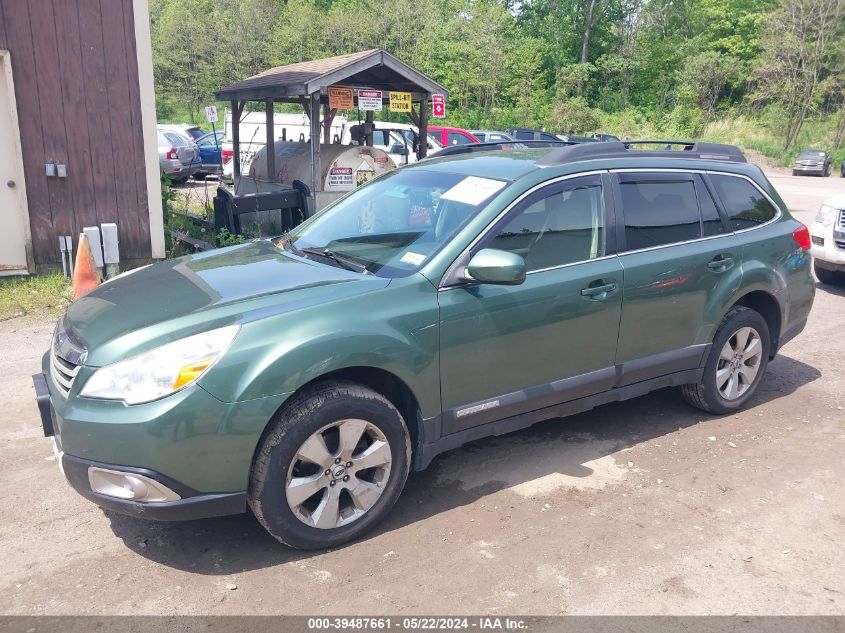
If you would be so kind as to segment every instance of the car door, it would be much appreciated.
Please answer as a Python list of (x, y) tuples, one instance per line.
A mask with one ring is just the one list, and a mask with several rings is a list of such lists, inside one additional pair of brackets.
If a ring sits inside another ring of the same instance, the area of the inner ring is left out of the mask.
[(442, 432), (446, 434), (611, 388), (615, 375), (613, 367), (621, 308), (622, 268), (616, 256), (609, 256), (606, 188), (600, 173), (564, 179), (527, 195), (485, 233), (470, 250), (470, 255), (486, 247), (519, 253), (525, 259), (527, 272), (524, 283), (514, 286), (468, 284), (442, 288), (438, 293), (440, 309)]
[(222, 136), (217, 134), (210, 134), (200, 138), (197, 142), (203, 167), (209, 169), (219, 169), (221, 161), (221, 154)]
[(618, 240), (624, 276), (623, 299), (617, 358), (620, 369), (620, 386), (676, 372), (698, 368), (721, 313), (722, 302), (740, 287), (742, 249), (740, 240), (729, 231), (700, 173), (679, 171), (617, 172), (614, 197), (621, 207)]

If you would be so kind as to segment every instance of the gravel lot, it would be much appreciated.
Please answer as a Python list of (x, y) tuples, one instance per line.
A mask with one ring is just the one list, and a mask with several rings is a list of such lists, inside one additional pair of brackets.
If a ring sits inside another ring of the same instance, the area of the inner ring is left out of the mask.
[[(428, 471), (412, 475), (397, 507), (383, 528), (362, 541), (332, 551), (303, 553), (287, 549), (266, 536), (251, 515), (178, 524), (152, 523), (103, 512), (73, 492), (58, 473), (49, 440), (42, 438), (30, 379), (49, 340), (53, 324), (24, 318), (1, 322), (0, 445), (0, 614), (17, 614), (495, 614), (841, 614), (845, 613), (845, 457), (845, 383), (841, 364), (845, 354), (845, 291), (819, 286), (808, 328), (769, 366), (764, 384), (749, 409), (735, 416), (711, 417), (685, 406), (676, 390), (666, 390), (503, 437), (477, 442), (437, 458)], [(772, 179), (799, 219), (809, 223), (822, 198), (845, 189), (843, 178), (815, 179), (773, 172)]]

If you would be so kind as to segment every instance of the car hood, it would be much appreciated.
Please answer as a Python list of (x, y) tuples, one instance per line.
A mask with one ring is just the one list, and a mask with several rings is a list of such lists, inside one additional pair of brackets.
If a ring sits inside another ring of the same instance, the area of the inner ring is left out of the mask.
[(245, 322), (282, 311), (293, 310), (386, 286), (390, 280), (368, 275), (363, 275), (291, 255), (278, 249), (271, 241), (257, 241), (158, 263), (132, 271), (105, 283), (72, 304), (68, 310), (65, 325), (87, 351), (86, 365), (99, 366), (191, 334), (237, 322)]

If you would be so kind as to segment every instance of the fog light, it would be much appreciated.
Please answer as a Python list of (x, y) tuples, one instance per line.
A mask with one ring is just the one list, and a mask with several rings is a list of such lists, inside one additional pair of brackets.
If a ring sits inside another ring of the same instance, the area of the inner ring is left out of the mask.
[(112, 470), (91, 466), (88, 470), (88, 477), (91, 490), (100, 494), (117, 498), (141, 502), (159, 502), (180, 500), (180, 496), (172, 490), (159, 482), (140, 474)]

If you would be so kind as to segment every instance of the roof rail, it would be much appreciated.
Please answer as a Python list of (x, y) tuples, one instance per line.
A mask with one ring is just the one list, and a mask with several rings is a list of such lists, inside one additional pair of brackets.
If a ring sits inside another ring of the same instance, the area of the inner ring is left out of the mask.
[[(626, 141), (580, 144), (551, 151), (536, 162), (537, 166), (554, 166), (584, 160), (607, 158), (643, 157), (700, 159), (743, 163), (747, 162), (741, 150), (737, 146), (689, 141), (659, 140), (626, 140)], [(663, 149), (636, 149), (635, 145), (662, 145)], [(672, 146), (682, 146), (682, 150), (672, 149)]]
[(512, 141), (500, 141), (448, 146), (428, 157), (433, 159), (443, 157), (489, 151), (504, 150), (513, 150), (537, 148), (561, 148), (576, 144), (578, 142), (560, 140), (556, 141), (546, 140), (516, 140)]

